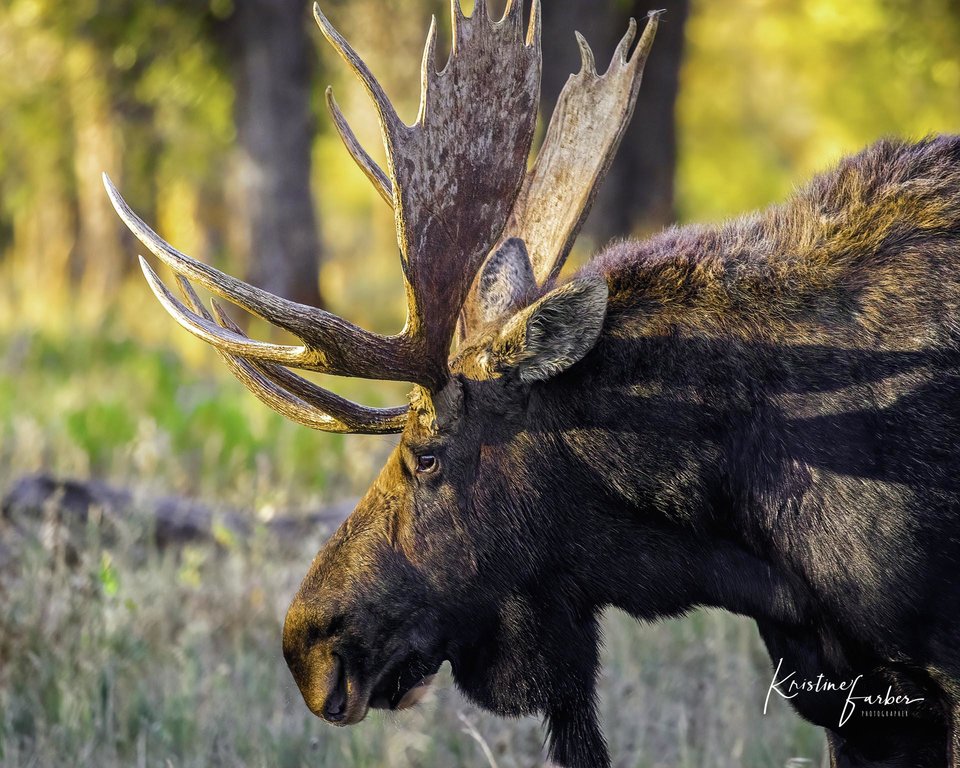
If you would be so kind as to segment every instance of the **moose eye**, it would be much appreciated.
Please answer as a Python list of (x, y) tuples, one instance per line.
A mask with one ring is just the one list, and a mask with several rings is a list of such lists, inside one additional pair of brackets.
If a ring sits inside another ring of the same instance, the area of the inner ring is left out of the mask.
[(439, 469), (439, 462), (436, 456), (432, 455), (421, 455), (417, 457), (416, 464), (416, 470), (417, 474), (422, 475), (432, 474)]

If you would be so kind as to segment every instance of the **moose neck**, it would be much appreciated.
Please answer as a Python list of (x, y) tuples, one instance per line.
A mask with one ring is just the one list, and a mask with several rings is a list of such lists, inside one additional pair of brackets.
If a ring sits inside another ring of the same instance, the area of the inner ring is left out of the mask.
[[(585, 571), (577, 581), (591, 586), (596, 605), (612, 604), (644, 619), (675, 615), (697, 606), (714, 606), (780, 625), (800, 624), (809, 612), (810, 597), (799, 579), (773, 553), (745, 498), (757, 498), (753, 458), (757, 429), (768, 429), (764, 375), (777, 369), (781, 347), (749, 338), (748, 329), (763, 324), (764, 298), (745, 303), (724, 328), (716, 307), (733, 304), (725, 263), (683, 255), (659, 255), (664, 245), (674, 246), (682, 230), (645, 243), (620, 246), (596, 262), (612, 287), (608, 319), (601, 341), (584, 364), (543, 392), (539, 419), (548, 420), (558, 434), (568, 478), (557, 482), (574, 485), (562, 491), (580, 498), (569, 524), (578, 532), (578, 551), (589, 553), (586, 558), (571, 558)], [(780, 308), (771, 305), (766, 311), (774, 318)]]

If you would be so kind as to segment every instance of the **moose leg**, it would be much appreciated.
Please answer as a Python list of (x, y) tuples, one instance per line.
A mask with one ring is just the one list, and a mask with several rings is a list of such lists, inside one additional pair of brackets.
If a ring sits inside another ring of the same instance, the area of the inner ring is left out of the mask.
[(599, 668), (599, 630), (597, 609), (588, 605), (572, 609), (559, 603), (555, 594), (545, 590), (535, 596), (536, 620), (534, 627), (537, 644), (529, 650), (530, 669), (539, 666), (541, 675), (539, 689), (544, 693), (538, 707), (544, 714), (548, 735), (549, 757), (554, 768), (610, 768), (611, 763), (596, 711), (596, 680)]
[(831, 731), (826, 729), (829, 763), (828, 761), (829, 768), (846, 768), (850, 764), (846, 759), (842, 757), (843, 747), (843, 739)]
[(553, 711), (547, 715), (547, 724), (549, 735), (550, 768), (609, 768), (610, 762), (606, 743), (601, 731), (592, 702), (588, 702), (572, 711), (566, 707)]

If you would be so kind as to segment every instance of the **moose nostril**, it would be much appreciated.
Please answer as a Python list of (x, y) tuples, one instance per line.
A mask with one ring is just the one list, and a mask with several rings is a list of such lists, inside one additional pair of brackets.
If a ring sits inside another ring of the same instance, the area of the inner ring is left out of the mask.
[(344, 692), (336, 689), (328, 698), (325, 704), (324, 713), (327, 720), (338, 722), (344, 718), (346, 701)]

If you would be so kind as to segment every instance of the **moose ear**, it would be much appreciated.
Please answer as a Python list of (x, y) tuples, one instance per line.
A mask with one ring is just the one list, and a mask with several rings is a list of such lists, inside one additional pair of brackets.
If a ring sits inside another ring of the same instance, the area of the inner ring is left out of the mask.
[(523, 382), (543, 381), (564, 371), (582, 359), (595, 344), (602, 328), (607, 308), (608, 288), (605, 280), (598, 275), (574, 279), (553, 290), (531, 305), (519, 312), (506, 323), (494, 344), (494, 355), (499, 369), (516, 371)]
[(510, 238), (504, 242), (486, 262), (479, 275), (476, 291), (477, 299), (474, 309), (476, 316), (471, 327), (477, 327), (507, 316), (523, 305), (526, 297), (536, 290), (536, 281), (526, 247), (522, 239)]

